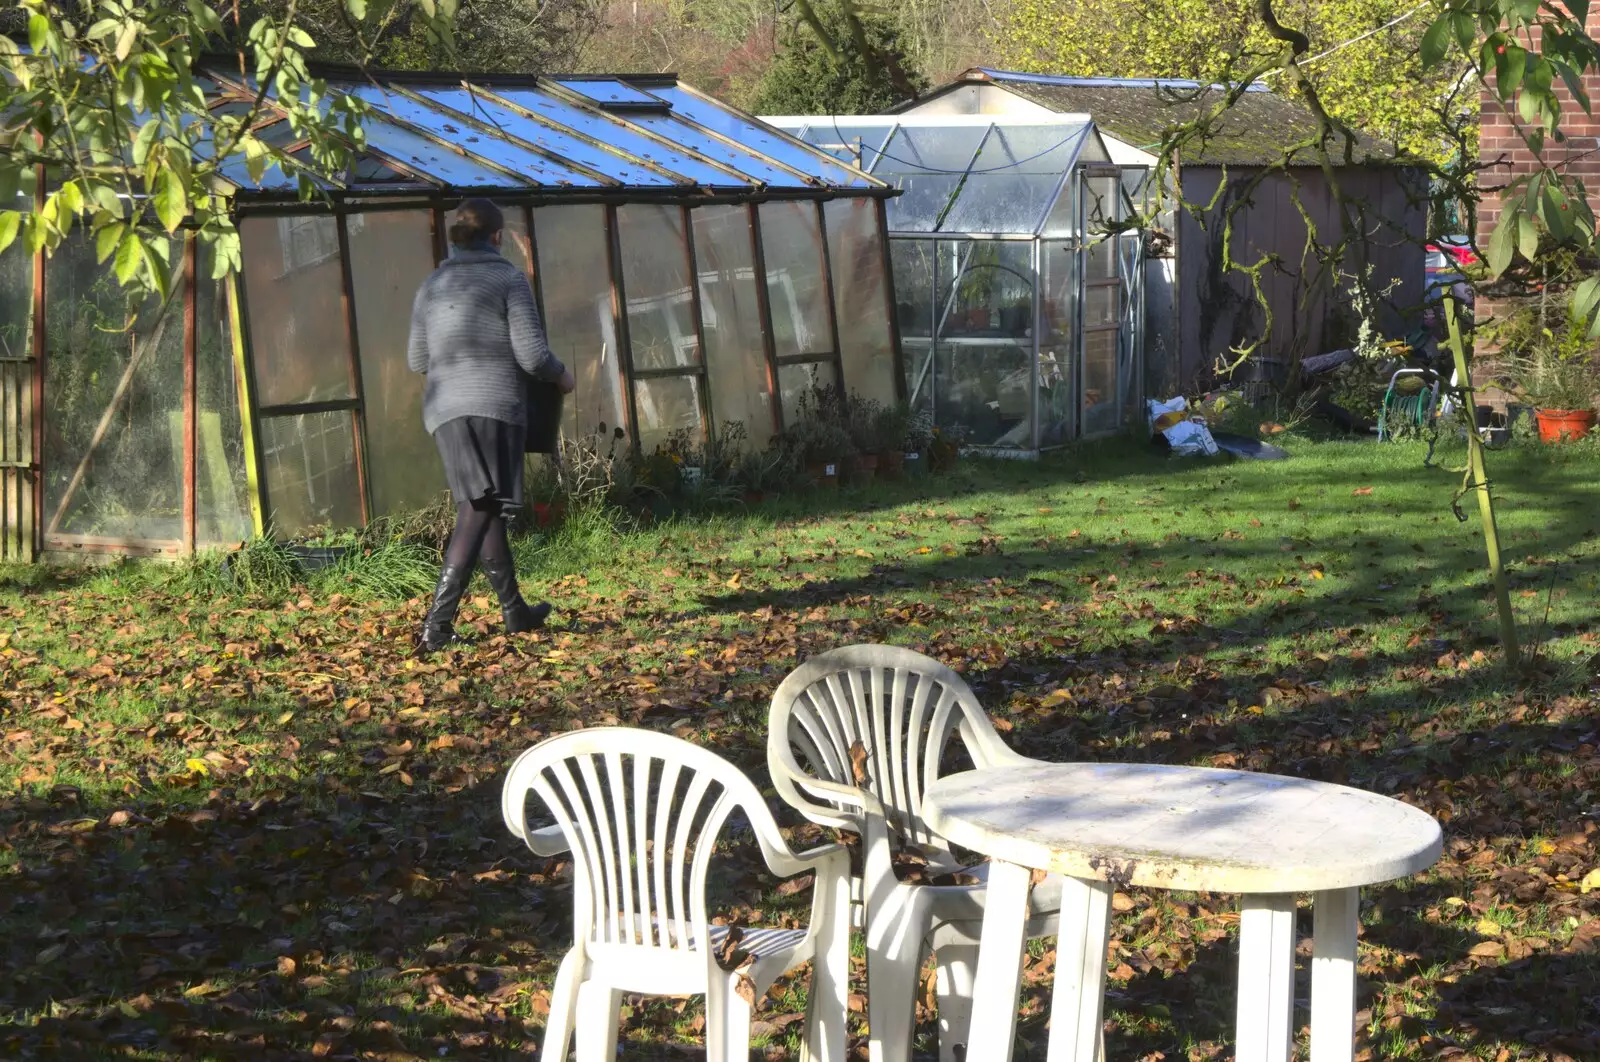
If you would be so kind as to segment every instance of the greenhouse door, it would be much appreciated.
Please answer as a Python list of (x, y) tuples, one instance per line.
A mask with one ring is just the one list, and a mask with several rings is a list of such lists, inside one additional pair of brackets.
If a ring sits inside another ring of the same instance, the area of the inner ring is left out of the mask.
[(1124, 273), (1121, 237), (1106, 230), (1126, 217), (1119, 167), (1090, 165), (1079, 169), (1079, 199), (1083, 248), (1080, 392), (1080, 421), (1082, 437), (1095, 437), (1114, 433), (1124, 426), (1134, 384), (1133, 347), (1129, 327), (1129, 289)]

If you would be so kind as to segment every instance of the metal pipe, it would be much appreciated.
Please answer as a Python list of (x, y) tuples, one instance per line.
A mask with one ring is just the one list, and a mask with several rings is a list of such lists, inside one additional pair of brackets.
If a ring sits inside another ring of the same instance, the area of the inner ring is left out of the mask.
[(763, 236), (758, 206), (753, 203), (747, 206), (757, 304), (767, 371), (768, 391), (775, 435), (781, 435), (784, 428), (784, 419), (776, 353), (775, 334), (772, 317)]
[(702, 439), (709, 442), (714, 434), (714, 407), (710, 394), (705, 335), (702, 312), (697, 258), (694, 243), (693, 225), (689, 207), (681, 207), (681, 217), (684, 235), (684, 246), (690, 292), (691, 311), (701, 369), (701, 381), (697, 390), (701, 412)]
[(847, 390), (843, 368), (843, 356), (836, 304), (831, 261), (823, 204), (818, 202), (814, 208), (822, 262), (823, 281), (837, 387), (842, 398)]
[[(903, 194), (899, 188), (857, 188), (775, 189), (764, 187), (758, 191), (725, 192), (693, 190), (682, 187), (634, 187), (611, 192), (577, 191), (530, 191), (526, 185), (472, 189), (475, 193), (505, 204), (527, 204), (535, 207), (558, 205), (623, 205), (649, 202), (686, 203), (690, 205), (742, 205), (775, 201), (809, 201), (858, 198), (887, 200)], [(299, 214), (331, 212), (335, 208), (330, 202), (286, 200), (278, 193), (241, 189), (234, 196), (243, 214)], [(339, 208), (353, 213), (366, 209), (386, 209), (395, 205), (393, 189), (354, 189), (337, 193)], [(1003, 234), (963, 234), (969, 239), (1029, 239), (1029, 235)], [(895, 233), (894, 238), (945, 238), (941, 234)], [(434, 195), (442, 195), (448, 186), (436, 185)], [(452, 188), (458, 194), (466, 189)]]
[(617, 206), (607, 206), (606, 211), (608, 267), (610, 271), (612, 304), (618, 343), (618, 372), (624, 394), (621, 411), (628, 421), (628, 432), (634, 453), (638, 455), (641, 450), (636, 401), (633, 387), (631, 337), (622, 262), (618, 210)]
[(902, 338), (898, 318), (898, 307), (892, 259), (892, 249), (888, 235), (886, 209), (886, 201), (879, 199), (874, 205), (874, 214), (876, 221), (885, 286), (885, 307), (891, 338), (895, 394), (901, 402), (909, 402)]
[[(44, 395), (47, 348), (46, 305), (46, 257), (42, 248), (35, 254), (33, 284), (33, 318), (32, 440), (32, 503), (24, 560), (32, 562), (43, 547), (42, 519), (45, 506), (44, 495), (45, 464), (44, 453), (45, 408)], [(45, 197), (45, 167), (41, 165), (36, 168), (35, 214), (42, 213)]]
[(349, 385), (355, 404), (350, 411), (353, 436), (354, 457), (363, 527), (371, 523), (372, 517), (372, 503), (365, 448), (364, 401), (359, 356), (359, 340), (346, 216), (342, 213), (336, 213), (336, 226), (341, 274), (341, 302), (346, 322)]
[(198, 514), (197, 497), (197, 428), (198, 416), (197, 341), (196, 236), (190, 231), (184, 238), (184, 272), (185, 296), (183, 350), (183, 442), (182, 531), (184, 550), (192, 553), (196, 547)]

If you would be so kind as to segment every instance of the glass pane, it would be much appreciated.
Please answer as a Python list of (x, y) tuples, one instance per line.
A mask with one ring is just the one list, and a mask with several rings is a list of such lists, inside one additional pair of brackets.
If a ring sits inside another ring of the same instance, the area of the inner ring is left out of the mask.
[(910, 406), (914, 409), (926, 408), (932, 401), (932, 337), (937, 287), (935, 278), (936, 242), (918, 239), (893, 239), (890, 243), (893, 264), (896, 311), (899, 322), (906, 380), (905, 390)]
[(423, 376), (409, 370), (407, 359), (411, 309), (418, 290), (433, 268), (432, 217), (427, 210), (369, 212), (349, 217), (349, 243), (362, 377), (368, 477), (373, 513), (379, 516), (428, 505), (445, 489), (444, 473), (435, 444), (422, 425)]
[(806, 128), (804, 140), (869, 173), (879, 162), (885, 143), (896, 126), (889, 124), (866, 125), (819, 117)]
[[(361, 123), (368, 147), (415, 171), (456, 188), (520, 188), (529, 186), (530, 182), (520, 180), (508, 174), (479, 165), (437, 142), (382, 120), (375, 115), (370, 115)], [(591, 184), (596, 183), (581, 178), (578, 183)]]
[(248, 314), (258, 404), (265, 406), (351, 398), (347, 329), (342, 298), (342, 275), (335, 220), (326, 214), (291, 217), (247, 217), (240, 221)]
[(49, 260), (46, 312), (44, 492), (47, 533), (176, 542), (182, 537), (184, 287), (181, 277), (165, 302), (152, 298), (139, 307), (131, 328), (125, 297), (110, 271), (97, 264), (93, 238), (81, 229), (72, 232)]
[(1118, 325), (1120, 317), (1120, 285), (1115, 282), (1102, 282), (1088, 284), (1085, 289), (1084, 314), (1085, 328), (1091, 328)]
[(260, 421), (270, 510), (268, 526), (277, 535), (295, 536), (317, 527), (347, 527), (361, 524), (359, 485), (355, 469), (354, 438), (351, 413), (337, 412), (269, 418)]
[(878, 174), (883, 180), (903, 191), (901, 195), (887, 200), (886, 205), (890, 232), (930, 232), (936, 229), (951, 203), (952, 197), (959, 189), (964, 179), (961, 175), (910, 174), (906, 175)]
[(713, 418), (720, 432), (723, 425), (742, 420), (752, 448), (763, 448), (773, 433), (773, 414), (756, 286), (748, 207), (739, 206), (711, 206), (691, 211)]
[(1075, 125), (997, 126), (993, 137), (988, 140), (973, 167), (973, 173), (1006, 171), (1024, 174), (1061, 176), (1071, 170), (1089, 128), (1086, 124)]
[(676, 432), (688, 432), (692, 442), (698, 444), (703, 438), (699, 399), (700, 381), (699, 376), (677, 376), (639, 380), (635, 382), (635, 402), (638, 419), (638, 434), (641, 452), (649, 454)]
[(954, 233), (1016, 233), (1031, 234), (1037, 229), (1053, 201), (1062, 179), (1060, 175), (1037, 175), (1008, 173), (990, 174), (975, 173), (967, 177), (951, 209), (940, 225), (941, 230)]
[(248, 538), (253, 532), (236, 363), (226, 281), (211, 281), (211, 259), (202, 244), (197, 268), (197, 332), (196, 345), (198, 406), (196, 464), (197, 540), (200, 544), (235, 544)]
[[(469, 172), (478, 168), (474, 162), (458, 154), (457, 149), (520, 176), (523, 180), (504, 174), (492, 176), (489, 183), (501, 186), (517, 186), (530, 181), (538, 184), (595, 187), (601, 183), (596, 179), (502, 138), (465, 124), (460, 119), (406, 96), (374, 86), (348, 86), (351, 94), (368, 102), (377, 115), (391, 115), (446, 142), (438, 145), (426, 138), (410, 133), (419, 146), (413, 148), (415, 157), (400, 156), (402, 162), (413, 162), (428, 173), (445, 179), (450, 183), (460, 183), (441, 172), (440, 167)], [(393, 127), (379, 122), (381, 136)], [(382, 145), (368, 133), (369, 142), (383, 150)]]
[(639, 370), (694, 366), (701, 361), (695, 327), (682, 213), (677, 206), (630, 204), (618, 208), (617, 215), (633, 368)]
[(827, 295), (823, 282), (823, 252), (815, 204), (801, 201), (774, 201), (761, 204), (759, 211), (776, 353), (778, 357), (830, 352), (833, 345), (829, 326)]
[(1048, 237), (1071, 237), (1078, 234), (1077, 202), (1076, 195), (1078, 182), (1075, 177), (1070, 177), (1061, 188), (1048, 217), (1040, 230), (1041, 234)]
[(782, 406), (785, 423), (794, 424), (798, 418), (801, 398), (808, 393), (813, 396), (812, 407), (817, 405), (815, 397), (822, 389), (837, 387), (837, 375), (832, 361), (807, 363), (797, 363), (779, 366), (778, 375)]
[(903, 125), (883, 151), (884, 159), (880, 167), (886, 173), (939, 173), (964, 174), (993, 126), (981, 125), (914, 127)]
[(890, 406), (898, 401), (893, 342), (889, 321), (888, 281), (875, 202), (862, 198), (829, 200), (824, 207), (836, 309), (838, 315), (842, 365), (846, 389)]
[(658, 98), (618, 80), (611, 79), (557, 78), (557, 83), (592, 100), (603, 103), (659, 104), (661, 102)]
[(960, 429), (972, 445), (1031, 449), (1033, 445), (1029, 367), (1032, 357), (1031, 342), (961, 337), (941, 338), (936, 349), (936, 423), (945, 430)]
[(527, 213), (521, 205), (503, 207), (504, 225), (500, 250), (503, 256), (513, 263), (527, 275), (533, 275), (533, 256), (527, 224)]
[[(26, 251), (22, 240), (16, 238), (0, 255), (0, 358), (24, 358), (30, 356), (33, 325), (33, 256)], [(14, 204), (8, 205), (6, 209), (31, 210), (31, 190), (28, 199), (18, 196)]]
[[(670, 115), (633, 114), (628, 116), (631, 122), (715, 161), (726, 164), (744, 176), (778, 188), (803, 186), (805, 182), (788, 170), (768, 162), (756, 155), (708, 135)], [(831, 162), (819, 165), (816, 160), (827, 157), (805, 152), (806, 163), (801, 172), (814, 173), (821, 169), (834, 170)], [(744, 183), (730, 173), (713, 183), (725, 186)], [(737, 143), (746, 144), (751, 142), (748, 137), (737, 137)], [(790, 149), (791, 154), (800, 149)]]
[[(808, 150), (750, 120), (678, 86), (651, 89), (651, 94), (671, 104), (675, 112), (738, 143), (806, 173), (816, 174), (831, 183), (848, 185), (862, 182), (849, 169), (832, 164), (825, 154)], [(792, 186), (799, 182), (792, 174), (779, 182), (780, 186)], [(679, 142), (689, 143), (679, 137), (675, 137)]]
[(1092, 242), (1086, 246), (1086, 265), (1085, 276), (1087, 281), (1114, 279), (1118, 277), (1118, 266), (1116, 252), (1116, 241), (1112, 238), (1101, 238), (1096, 240), (1091, 237)]
[(946, 313), (937, 346), (934, 365), (936, 422), (942, 427), (964, 429), (974, 444), (1029, 448), (1033, 446), (1031, 371), (1034, 321), (1031, 243), (989, 241), (966, 244), (960, 257), (953, 259)]
[(1045, 241), (1041, 244), (1040, 311), (1039, 394), (1040, 446), (1060, 445), (1072, 438), (1075, 410), (1072, 375), (1078, 345), (1076, 326), (1077, 284), (1077, 250), (1068, 242)]
[(609, 431), (624, 424), (617, 341), (615, 334), (605, 208), (599, 204), (535, 208), (534, 217), (539, 286), (548, 339), (553, 351), (576, 376), (577, 388), (563, 403), (564, 431), (571, 437), (590, 434), (603, 425)]
[(1090, 435), (1113, 431), (1119, 427), (1120, 419), (1118, 405), (1117, 374), (1117, 330), (1090, 331), (1084, 333), (1083, 384), (1083, 408), (1082, 419), (1084, 435)]
[[(517, 106), (574, 131), (661, 166), (701, 184), (715, 185), (728, 183), (732, 178), (721, 170), (676, 151), (658, 141), (535, 90), (506, 88), (499, 91), (499, 95)], [(587, 149), (573, 148), (572, 154), (564, 156), (635, 184), (657, 183), (636, 167), (616, 168), (627, 164), (598, 146)], [(428, 89), (426, 94), (458, 109), (471, 109), (474, 99), (462, 89)], [(562, 137), (558, 130), (539, 131), (548, 128), (539, 123), (530, 123), (528, 127), (510, 126), (520, 136), (542, 146), (550, 146), (558, 141), (545, 137)], [(509, 117), (525, 123), (529, 120), (476, 96), (478, 111), (503, 122)]]

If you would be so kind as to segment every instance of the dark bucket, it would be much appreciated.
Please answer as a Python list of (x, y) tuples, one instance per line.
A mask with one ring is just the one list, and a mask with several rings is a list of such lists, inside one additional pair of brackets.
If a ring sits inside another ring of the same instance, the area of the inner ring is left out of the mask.
[(525, 453), (554, 454), (558, 451), (561, 426), (563, 395), (556, 384), (537, 380), (524, 374), (523, 378), (528, 422), (525, 437)]

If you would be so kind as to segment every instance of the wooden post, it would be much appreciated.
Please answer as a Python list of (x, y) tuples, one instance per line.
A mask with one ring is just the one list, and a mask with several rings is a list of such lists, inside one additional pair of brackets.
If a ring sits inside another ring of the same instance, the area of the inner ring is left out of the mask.
[(1449, 338), (1467, 430), (1468, 456), (1468, 481), (1465, 489), (1476, 492), (1491, 577), (1496, 594), (1501, 640), (1508, 666), (1515, 666), (1519, 660), (1520, 650), (1514, 614), (1503, 564), (1481, 437), (1478, 433), (1469, 361), (1459, 323), (1454, 298), (1444, 299)]

